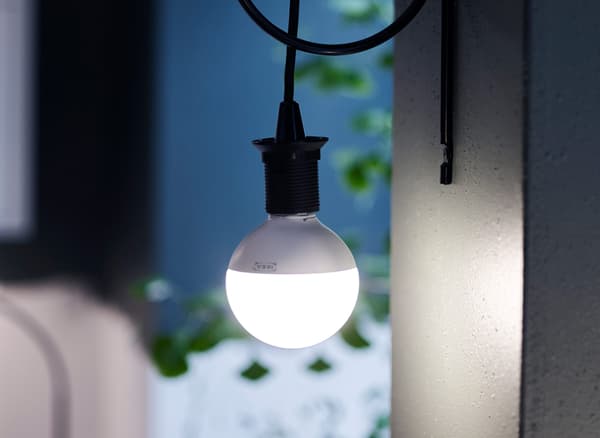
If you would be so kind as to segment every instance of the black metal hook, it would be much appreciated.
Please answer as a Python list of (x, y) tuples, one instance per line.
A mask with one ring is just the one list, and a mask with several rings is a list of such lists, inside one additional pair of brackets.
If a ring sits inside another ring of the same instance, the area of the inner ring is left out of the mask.
[(453, 177), (453, 159), (454, 153), (453, 130), (453, 104), (454, 72), (455, 48), (455, 24), (456, 4), (455, 0), (442, 0), (441, 65), (441, 87), (440, 110), (440, 142), (443, 148), (443, 159), (440, 169), (440, 183), (444, 185), (448, 185), (452, 183)]

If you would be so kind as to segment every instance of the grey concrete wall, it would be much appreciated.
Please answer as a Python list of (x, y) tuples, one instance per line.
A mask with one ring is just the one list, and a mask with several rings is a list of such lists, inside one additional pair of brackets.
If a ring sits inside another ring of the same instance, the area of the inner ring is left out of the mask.
[(598, 132), (600, 128), (600, 2), (588, 0), (573, 2), (530, 2), (527, 46), (528, 68), (526, 191), (525, 310), (524, 393), (523, 406), (524, 436), (528, 438), (600, 438), (600, 165), (600, 142)]
[[(392, 429), (394, 438), (436, 437), (465, 438), (509, 438), (518, 436), (523, 284), (522, 131), (522, 111), (523, 7), (520, 1), (459, 1), (459, 38), (456, 126), (456, 154), (455, 185), (441, 186), (438, 181), (441, 152), (439, 145), (439, 0), (429, 0), (420, 16), (396, 41), (392, 259), (393, 383)], [(402, 9), (406, 1), (399, 0), (397, 6)]]

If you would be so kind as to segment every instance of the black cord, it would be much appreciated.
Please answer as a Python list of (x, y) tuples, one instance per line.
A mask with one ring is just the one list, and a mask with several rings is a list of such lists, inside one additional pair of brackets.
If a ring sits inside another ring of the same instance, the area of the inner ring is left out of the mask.
[(402, 30), (414, 19), (423, 6), (426, 0), (413, 0), (401, 15), (391, 24), (377, 33), (361, 40), (348, 43), (336, 44), (329, 44), (317, 43), (297, 38), (275, 25), (264, 16), (251, 0), (238, 0), (243, 8), (258, 26), (274, 38), (284, 44), (297, 50), (315, 54), (332, 56), (353, 54), (368, 50), (381, 44), (390, 39)]
[[(293, 102), (294, 94), (294, 76), (296, 56), (296, 49), (291, 46), (287, 46), (285, 67), (284, 88), (284, 102)], [(290, 0), (288, 28), (288, 34), (296, 38), (298, 32), (299, 12), (299, 4), (300, 0)]]
[(51, 395), (51, 438), (68, 438), (70, 434), (70, 392), (68, 371), (63, 357), (58, 347), (49, 333), (29, 314), (0, 294), (0, 312), (9, 318), (27, 334), (31, 340), (35, 343), (45, 360), (49, 376)]
[(440, 166), (440, 183), (443, 185), (448, 185), (452, 183), (453, 177), (453, 157), (454, 153), (453, 134), (453, 101), (455, 45), (455, 31), (454, 27), (455, 13), (455, 0), (442, 0), (442, 34), (441, 67), (441, 87), (440, 110), (440, 142), (443, 149), (443, 160)]

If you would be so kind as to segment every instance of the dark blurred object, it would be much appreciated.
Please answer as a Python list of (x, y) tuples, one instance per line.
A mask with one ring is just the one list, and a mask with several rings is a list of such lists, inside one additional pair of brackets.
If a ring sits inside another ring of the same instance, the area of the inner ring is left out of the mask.
[(153, 187), (152, 175), (153, 155), (151, 126), (153, 102), (152, 78), (153, 68), (153, 2), (98, 0), (82, 1), (37, 2), (35, 112), (35, 132), (34, 231), (29, 241), (0, 244), (0, 281), (36, 280), (57, 275), (81, 277), (92, 282), (104, 294), (112, 294), (150, 271), (153, 263), (152, 221)]

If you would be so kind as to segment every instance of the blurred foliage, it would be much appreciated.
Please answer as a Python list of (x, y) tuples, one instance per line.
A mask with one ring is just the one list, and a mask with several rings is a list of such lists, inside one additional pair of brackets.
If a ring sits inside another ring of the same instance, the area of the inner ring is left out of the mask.
[(313, 58), (301, 64), (296, 68), (295, 77), (296, 81), (308, 80), (312, 81), (316, 88), (322, 91), (331, 92), (335, 91), (339, 92), (343, 92), (357, 96), (364, 96), (369, 94), (373, 88), (372, 79), (368, 73), (344, 65), (337, 61), (326, 58)]
[(331, 0), (332, 7), (338, 11), (345, 22), (352, 24), (368, 24), (375, 21), (391, 22), (393, 16), (393, 3), (388, 0)]
[(390, 69), (390, 71), (393, 67), (393, 54), (390, 50), (389, 52), (385, 52), (380, 55), (378, 59), (378, 66), (384, 69)]
[(308, 365), (307, 369), (313, 372), (320, 373), (322, 373), (328, 371), (332, 369), (332, 365), (324, 359), (320, 357), (314, 361), (310, 364)]
[(361, 152), (353, 149), (348, 149), (344, 151), (340, 151), (335, 155), (336, 163), (340, 169), (342, 182), (347, 189), (356, 194), (361, 194), (370, 193), (376, 189), (378, 181), (382, 181), (388, 187), (391, 182), (391, 164), (388, 158), (376, 151)]
[(358, 326), (356, 318), (352, 317), (344, 326), (340, 331), (340, 334), (343, 340), (350, 346), (357, 349), (362, 349), (366, 348), (370, 346), (370, 342), (361, 334)]
[[(188, 368), (187, 358), (189, 354), (206, 352), (212, 349), (225, 339), (245, 339), (247, 335), (233, 317), (225, 301), (225, 292), (222, 288), (205, 293), (189, 296), (179, 291), (164, 279), (152, 278), (135, 286), (133, 292), (135, 296), (159, 304), (174, 304), (183, 314), (183, 322), (173, 331), (159, 333), (153, 340), (150, 346), (151, 356), (160, 373), (166, 377), (177, 377), (187, 372)], [(156, 299), (158, 289), (170, 292), (160, 294), (161, 300)]]
[(163, 376), (168, 377), (176, 377), (188, 372), (188, 365), (186, 357), (187, 353), (186, 345), (174, 336), (166, 335), (159, 335), (152, 341), (151, 350), (151, 355), (154, 362)]
[(387, 432), (389, 429), (389, 414), (382, 414), (375, 419), (372, 431), (369, 435), (369, 438), (381, 438), (389, 436)]
[(367, 110), (355, 115), (351, 121), (351, 127), (354, 131), (367, 137), (375, 137), (378, 147), (369, 149), (346, 148), (338, 151), (335, 156), (336, 164), (339, 169), (342, 182), (347, 189), (356, 194), (364, 194), (371, 193), (377, 189), (378, 182), (382, 182), (386, 187), (390, 187), (392, 174), (391, 161), (391, 146), (390, 142), (392, 129), (392, 119), (390, 111), (376, 108)]
[(240, 376), (248, 380), (254, 381), (259, 380), (264, 377), (269, 373), (269, 369), (267, 368), (258, 361), (254, 360), (247, 368), (240, 372)]

